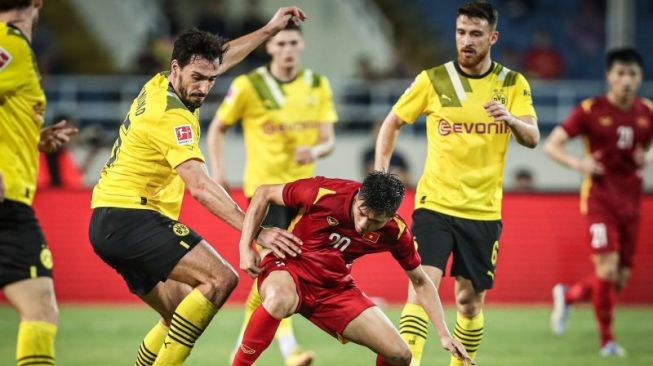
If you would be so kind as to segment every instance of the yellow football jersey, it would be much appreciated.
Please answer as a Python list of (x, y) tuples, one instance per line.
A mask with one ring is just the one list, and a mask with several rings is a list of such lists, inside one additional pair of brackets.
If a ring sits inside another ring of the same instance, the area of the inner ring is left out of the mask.
[(40, 77), (35, 58), (28, 40), (19, 29), (9, 24), (0, 22), (0, 171), (3, 175), (5, 187), (5, 198), (23, 203), (28, 205), (32, 204), (36, 187), (40, 134), (44, 119), (46, 100), (45, 94), (40, 83)]
[(495, 100), (505, 105), (510, 113), (516, 116), (536, 116), (528, 83), (521, 74), (495, 63), (485, 75), (476, 76), (466, 75), (454, 61), (420, 72), (412, 84), (399, 99), (393, 108), (394, 113), (405, 122), (413, 123), (422, 113), (426, 115), (428, 150), (423, 174), (418, 183), (414, 207), (428, 209), (457, 217), (479, 220), (497, 220), (501, 218), (502, 184), (505, 159), (511, 131), (506, 123), (495, 123), (483, 108), (485, 103)]
[(199, 109), (191, 110), (182, 102), (169, 83), (167, 73), (160, 73), (147, 82), (134, 101), (119, 131), (119, 135), (112, 149), (111, 155), (101, 173), (100, 179), (93, 191), (91, 207), (113, 207), (155, 210), (173, 219), (178, 219), (184, 194), (185, 184), (174, 168), (190, 159), (204, 160), (199, 144), (200, 136)]
[(247, 156), (244, 177), (244, 193), (249, 198), (260, 184), (280, 184), (312, 176), (316, 164), (299, 165), (294, 159), (294, 152), (298, 146), (312, 146), (318, 143), (320, 124), (337, 122), (337, 117), (333, 102), (331, 89), (327, 78), (308, 69), (301, 70), (294, 80), (284, 83), (277, 81), (270, 73), (266, 66), (262, 66), (247, 74), (241, 75), (234, 79), (226, 97), (216, 113), (222, 124), (231, 125), (242, 120)]

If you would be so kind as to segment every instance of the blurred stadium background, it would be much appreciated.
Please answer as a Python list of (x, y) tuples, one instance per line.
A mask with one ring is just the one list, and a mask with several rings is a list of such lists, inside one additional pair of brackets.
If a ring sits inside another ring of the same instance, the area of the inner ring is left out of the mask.
[[(115, 365), (132, 363), (138, 342), (154, 320), (154, 313), (139, 306), (116, 274), (94, 256), (87, 238), (90, 194), (126, 111), (142, 85), (153, 73), (166, 69), (175, 35), (192, 25), (233, 38), (262, 25), (278, 6), (294, 4), (304, 8), (309, 18), (303, 27), (307, 44), (302, 64), (330, 77), (340, 120), (336, 127), (336, 152), (317, 163), (317, 174), (358, 179), (365, 174), (364, 152), (373, 144), (374, 125), (379, 123), (418, 71), (454, 57), (454, 13), (463, 0), (301, 0), (289, 1), (267, 0), (113, 0), (46, 0), (33, 46), (39, 62), (48, 99), (47, 120), (52, 121), (64, 116), (77, 122), (82, 132), (64, 153), (43, 157), (35, 208), (55, 258), (55, 288), (63, 309), (58, 344), (60, 365)], [(636, 269), (629, 287), (621, 296), (617, 322), (617, 332), (632, 355), (625, 360), (603, 360), (595, 356), (597, 340), (589, 307), (576, 312), (569, 338), (557, 339), (548, 334), (548, 304), (552, 284), (571, 280), (590, 271), (583, 220), (578, 211), (579, 175), (548, 160), (540, 147), (531, 149), (509, 148), (505, 172), (504, 230), (496, 289), (491, 292), (486, 341), (478, 358), (479, 365), (652, 365), (650, 340), (653, 335), (653, 223), (653, 167), (645, 172), (646, 197)], [(499, 12), (500, 41), (493, 49), (493, 59), (524, 74), (530, 80), (543, 139), (581, 99), (605, 92), (603, 52), (611, 46), (635, 45), (643, 55), (645, 81), (640, 95), (653, 97), (653, 0), (494, 0)], [(243, 301), (251, 282), (244, 275), (226, 310), (198, 344), (188, 365), (225, 364), (242, 317), (238, 304)], [(397, 305), (404, 301), (406, 280), (389, 256), (374, 256), (357, 262), (356, 275), (360, 286), (398, 318)], [(237, 263), (237, 233), (210, 216), (187, 196), (181, 219), (196, 229), (232, 263)], [(342, 347), (303, 321), (298, 335), (319, 352), (317, 365), (371, 365), (373, 355), (354, 346)], [(426, 148), (424, 120), (403, 131), (397, 148), (408, 163), (413, 185), (421, 174)], [(261, 50), (219, 79), (201, 112), (202, 125), (206, 129), (233, 76), (267, 62), (265, 52)], [(225, 149), (227, 176), (233, 188), (242, 182), (244, 148), (240, 128), (228, 132)], [(0, 364), (11, 364), (17, 318), (8, 307), (0, 306)], [(424, 365), (446, 364), (446, 357), (432, 340)], [(445, 281), (441, 290), (445, 303), (452, 303), (451, 281)], [(275, 349), (259, 365), (280, 364)], [(401, 208), (405, 217), (411, 216), (412, 195)], [(569, 148), (580, 155), (582, 143), (575, 141)], [(241, 191), (233, 190), (235, 198), (245, 206)]]

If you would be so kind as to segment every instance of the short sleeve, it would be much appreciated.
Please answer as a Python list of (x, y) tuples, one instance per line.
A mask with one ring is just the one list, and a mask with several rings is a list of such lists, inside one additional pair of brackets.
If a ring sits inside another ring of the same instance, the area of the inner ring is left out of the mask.
[(399, 238), (396, 244), (392, 246), (391, 254), (404, 270), (408, 271), (417, 268), (421, 263), (421, 259), (418, 253), (412, 234), (408, 228), (406, 228)]
[(321, 76), (320, 88), (320, 92), (319, 109), (317, 120), (322, 123), (335, 123), (338, 119), (333, 100), (332, 92), (329, 81), (325, 76)]
[(312, 205), (317, 195), (319, 188), (319, 178), (306, 178), (287, 183), (284, 186), (282, 195), (283, 197), (284, 204), (289, 207), (302, 207), (307, 208)]
[(248, 99), (249, 83), (245, 76), (239, 76), (232, 82), (222, 103), (216, 112), (216, 115), (221, 122), (226, 125), (232, 125), (242, 119), (246, 111)]
[(194, 116), (189, 112), (179, 109), (166, 112), (160, 121), (149, 131), (150, 141), (156, 150), (160, 152), (168, 162), (173, 169), (182, 163), (188, 160), (194, 159), (205, 161), (199, 146), (199, 131), (198, 122), (194, 120)]
[(527, 116), (537, 117), (533, 104), (530, 86), (527, 80), (522, 74), (518, 74), (515, 84), (513, 95), (513, 101), (509, 112), (516, 117)]
[(572, 111), (566, 119), (560, 126), (565, 130), (569, 137), (574, 137), (586, 133), (587, 129), (587, 119), (588, 115), (581, 104), (578, 104)]
[(17, 36), (8, 35), (3, 37), (0, 47), (0, 96), (12, 91), (20, 88), (31, 79), (28, 75), (33, 72), (32, 57), (30, 48), (25, 40)]
[(430, 91), (433, 89), (430, 80), (425, 71), (424, 71), (419, 74), (394, 105), (392, 111), (403, 121), (411, 124), (423, 113), (424, 113), (428, 105)]

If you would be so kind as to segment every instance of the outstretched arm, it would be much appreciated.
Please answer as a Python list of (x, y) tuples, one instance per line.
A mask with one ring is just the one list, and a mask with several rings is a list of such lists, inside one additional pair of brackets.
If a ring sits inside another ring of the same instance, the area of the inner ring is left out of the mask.
[(456, 357), (463, 360), (466, 365), (473, 363), (463, 345), (457, 340), (452, 337), (447, 327), (441, 302), (436, 288), (432, 281), (426, 274), (421, 265), (413, 269), (406, 272), (416, 292), (420, 304), (425, 310), (436, 329), (440, 338), (441, 344), (446, 350), (450, 352)]
[(390, 161), (400, 130), (405, 124), (392, 110), (385, 119), (380, 129), (376, 140), (374, 169), (380, 171), (388, 171)]
[(267, 24), (261, 28), (255, 31), (231, 41), (227, 43), (228, 48), (223, 61), (219, 68), (219, 73), (223, 73), (243, 60), (250, 53), (264, 42), (286, 27), (289, 21), (297, 22), (307, 19), (305, 14), (299, 7), (283, 7), (278, 10)]
[[(270, 204), (285, 205), (283, 199), (283, 192), (284, 184), (276, 185), (263, 185), (258, 187), (255, 192), (250, 203), (244, 222), (239, 244), (240, 256), (240, 268), (254, 278), (260, 273), (260, 268), (258, 267), (260, 260), (258, 253), (252, 248), (252, 242), (258, 232), (267, 213)], [(294, 256), (302, 252), (297, 245), (301, 245), (301, 241), (288, 232), (290, 236), (282, 238), (280, 248), (270, 248), (278, 257), (285, 258), (284, 252)]]
[[(225, 190), (225, 189), (212, 180), (208, 174), (205, 164), (199, 160), (191, 159), (182, 163), (176, 167), (178, 173), (184, 181), (192, 196), (213, 214), (218, 217), (237, 230), (241, 231), (243, 227), (244, 213), (238, 205)], [(291, 243), (300, 241), (293, 234), (278, 228), (266, 228), (257, 231), (251, 238), (251, 240), (256, 239), (259, 244), (264, 247), (272, 250), (282, 256), (284, 252), (293, 256), (298, 248)]]

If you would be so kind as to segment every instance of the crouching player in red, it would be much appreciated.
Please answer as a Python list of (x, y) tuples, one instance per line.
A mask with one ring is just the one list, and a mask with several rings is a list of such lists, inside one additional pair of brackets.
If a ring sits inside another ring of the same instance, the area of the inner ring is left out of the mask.
[[(396, 212), (404, 197), (404, 186), (394, 175), (374, 171), (361, 184), (353, 181), (320, 177), (300, 180), (285, 184), (260, 186), (254, 194), (247, 213), (240, 241), (240, 267), (257, 280), (263, 302), (252, 315), (232, 365), (252, 365), (271, 342), (281, 319), (298, 312), (323, 330), (343, 342), (350, 341), (367, 347), (378, 354), (376, 365), (409, 365), (411, 360), (410, 350), (385, 314), (356, 286), (350, 272), (352, 261), (366, 254), (389, 251), (405, 271), (416, 290), (421, 304), (425, 309), (438, 332), (443, 347), (466, 363), (471, 361), (463, 346), (451, 336), (444, 319), (442, 306), (435, 286), (422, 269), (421, 260), (415, 248), (412, 235), (405, 222)], [(298, 257), (286, 257), (267, 251), (257, 253), (251, 245), (270, 204), (295, 207), (300, 210), (288, 229), (304, 243)]]

